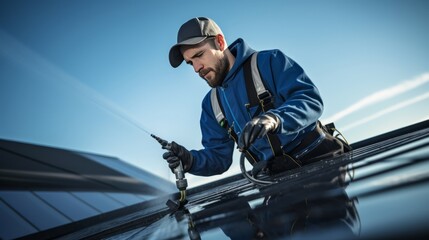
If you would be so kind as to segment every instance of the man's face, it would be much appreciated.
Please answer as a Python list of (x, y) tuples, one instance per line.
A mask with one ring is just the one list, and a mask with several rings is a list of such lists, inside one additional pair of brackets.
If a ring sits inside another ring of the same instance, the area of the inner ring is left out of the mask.
[(195, 72), (202, 78), (207, 82), (210, 87), (216, 87), (221, 85), (229, 70), (230, 64), (225, 54), (216, 46), (214, 42), (209, 42), (215, 39), (209, 39), (199, 44), (192, 46), (183, 46), (181, 49), (182, 54), (186, 63), (193, 66)]

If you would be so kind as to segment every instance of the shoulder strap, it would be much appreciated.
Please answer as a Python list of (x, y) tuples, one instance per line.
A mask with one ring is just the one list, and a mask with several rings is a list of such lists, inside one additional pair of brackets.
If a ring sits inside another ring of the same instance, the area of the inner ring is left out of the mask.
[(257, 95), (260, 95), (267, 91), (263, 83), (257, 64), (257, 58), (258, 52), (257, 52), (253, 54), (251, 60), (251, 69), (253, 80), (254, 86), (256, 90)]
[(210, 95), (213, 112), (218, 123), (223, 127), (226, 127), (224, 126), (225, 122), (225, 117), (222, 109), (218, 100), (217, 88), (213, 88), (211, 91), (211, 97)]
[(266, 90), (258, 69), (257, 62), (257, 57), (258, 53), (256, 51), (251, 57), (250, 61), (246, 61), (243, 65), (243, 68), (245, 79), (247, 95), (249, 100), (248, 108), (249, 107), (257, 106), (261, 104), (260, 100), (261, 96), (265, 95), (267, 91)]
[[(243, 69), (246, 87), (247, 94), (249, 102), (246, 106), (249, 107), (257, 106), (259, 105), (257, 89), (254, 82), (260, 80), (259, 73), (257, 66), (253, 65), (252, 64), (252, 63), (256, 64), (257, 53), (254, 53), (251, 57), (251, 59), (246, 61), (243, 65)], [(256, 68), (258, 74), (256, 75), (259, 75), (255, 77), (254, 78), (252, 69), (253, 69)]]
[(249, 101), (248, 107), (259, 106), (262, 108), (255, 113), (258, 115), (262, 109), (263, 113), (274, 107), (271, 93), (265, 88), (264, 83), (260, 74), (259, 69), (257, 63), (257, 52), (252, 55), (251, 61), (245, 63), (243, 67), (246, 83), (246, 88), (247, 94)]

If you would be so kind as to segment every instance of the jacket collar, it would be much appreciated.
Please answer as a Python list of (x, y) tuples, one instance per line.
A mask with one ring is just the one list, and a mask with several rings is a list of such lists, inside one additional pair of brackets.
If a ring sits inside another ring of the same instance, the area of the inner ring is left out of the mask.
[(246, 42), (243, 39), (239, 38), (233, 42), (228, 48), (235, 58), (234, 64), (222, 83), (222, 86), (225, 87), (228, 82), (232, 80), (237, 73), (242, 67), (243, 64), (246, 60), (249, 57), (256, 51), (248, 46)]

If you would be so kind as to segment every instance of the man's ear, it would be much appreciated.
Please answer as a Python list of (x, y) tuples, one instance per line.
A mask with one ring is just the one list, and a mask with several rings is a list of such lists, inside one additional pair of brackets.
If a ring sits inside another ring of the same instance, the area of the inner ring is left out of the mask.
[(219, 34), (217, 35), (216, 36), (216, 42), (215, 40), (217, 47), (220, 49), (218, 50), (224, 51), (226, 47), (226, 43), (223, 35)]

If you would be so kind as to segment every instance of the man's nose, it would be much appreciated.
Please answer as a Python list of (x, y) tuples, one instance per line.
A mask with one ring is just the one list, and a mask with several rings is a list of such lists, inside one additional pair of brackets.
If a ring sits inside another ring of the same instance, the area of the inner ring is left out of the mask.
[(199, 73), (200, 70), (203, 69), (203, 65), (198, 63), (195, 63), (193, 64), (194, 70), (196, 73)]

